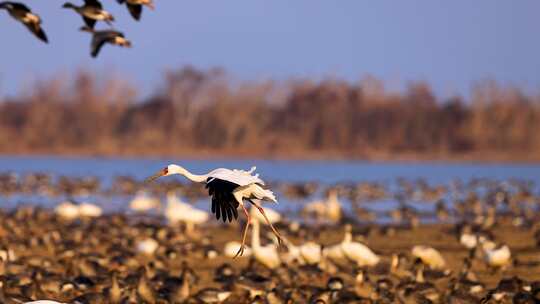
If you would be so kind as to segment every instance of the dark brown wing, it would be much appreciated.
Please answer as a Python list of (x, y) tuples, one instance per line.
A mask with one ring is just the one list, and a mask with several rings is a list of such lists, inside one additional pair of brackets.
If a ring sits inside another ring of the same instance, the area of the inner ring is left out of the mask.
[(90, 6), (95, 7), (101, 9), (102, 9), (102, 4), (97, 0), (84, 0), (86, 6)]
[(85, 23), (89, 28), (94, 29), (96, 21), (96, 20), (88, 18), (83, 16), (83, 19)]
[(21, 3), (16, 2), (4, 1), (6, 2), (2, 2), (0, 5), (9, 5), (15, 10), (17, 10), (27, 12), (31, 12), (31, 10), (25, 5)]
[(239, 204), (234, 197), (232, 193), (239, 185), (228, 181), (215, 178), (209, 178), (207, 181), (206, 186), (212, 199), (212, 213), (215, 213), (217, 219), (222, 218), (223, 222), (229, 221), (232, 222), (233, 218), (236, 219), (238, 218), (238, 214), (237, 209)]
[(127, 6), (130, 13), (135, 20), (139, 21), (141, 17), (142, 11), (142, 5), (136, 4), (129, 4), (128, 2)]
[(41, 40), (46, 43), (48, 43), (48, 41), (47, 37), (45, 33), (39, 24), (31, 23), (24, 23), (24, 24), (35, 36)]

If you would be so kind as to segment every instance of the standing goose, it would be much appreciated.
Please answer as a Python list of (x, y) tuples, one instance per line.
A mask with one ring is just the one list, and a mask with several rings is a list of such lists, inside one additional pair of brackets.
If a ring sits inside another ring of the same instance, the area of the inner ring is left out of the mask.
[(244, 229), (241, 246), (237, 254), (238, 257), (243, 253), (249, 227), (252, 223), (251, 217), (244, 204), (244, 198), (258, 209), (276, 236), (281, 245), (281, 236), (269, 220), (263, 208), (255, 200), (268, 201), (277, 203), (276, 197), (272, 191), (263, 188), (265, 182), (258, 177), (258, 174), (252, 175), (257, 167), (252, 167), (249, 171), (220, 168), (214, 170), (206, 174), (201, 175), (193, 174), (181, 166), (171, 164), (147, 179), (147, 183), (163, 176), (168, 176), (176, 174), (182, 175), (192, 181), (199, 183), (205, 183), (207, 189), (212, 197), (212, 210), (218, 220), (222, 217), (224, 222), (228, 220), (231, 221), (238, 216), (237, 207), (241, 206), (247, 218), (247, 222)]
[(113, 30), (108, 30), (96, 31), (88, 27), (82, 27), (81, 30), (82, 31), (93, 33), (91, 44), (91, 56), (95, 58), (98, 54), (103, 45), (107, 43), (124, 47), (131, 47), (131, 42), (125, 38), (123, 33)]
[(31, 12), (31, 10), (25, 5), (21, 3), (15, 2), (5, 1), (0, 3), (0, 9), (6, 9), (11, 16), (18, 21), (22, 23), (38, 38), (47, 44), (49, 42), (45, 33), (41, 27), (41, 18), (37, 15)]
[(117, 0), (118, 4), (124, 4), (125, 2), (131, 16), (136, 20), (139, 21), (141, 17), (143, 4), (145, 6), (146, 6), (151, 9), (154, 10), (155, 6), (154, 8), (153, 0)]
[(104, 21), (111, 26), (111, 22), (115, 20), (114, 19), (113, 15), (103, 9), (102, 4), (97, 0), (84, 0), (85, 4), (81, 6), (76, 6), (70, 2), (66, 2), (63, 6), (63, 8), (73, 9), (76, 12), (81, 15), (85, 23), (88, 27), (93, 29), (95, 25), (96, 21)]

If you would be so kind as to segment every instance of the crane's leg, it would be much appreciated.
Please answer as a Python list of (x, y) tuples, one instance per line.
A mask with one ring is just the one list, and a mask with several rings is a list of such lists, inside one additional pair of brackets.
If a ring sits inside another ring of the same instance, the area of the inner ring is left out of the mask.
[(263, 216), (266, 222), (271, 228), (275, 236), (277, 237), (279, 247), (280, 246), (282, 246), (282, 238), (280, 234), (277, 230), (272, 224), (269, 220), (265, 213), (263, 208), (253, 201), (254, 200), (249, 199), (249, 202), (255, 206)]
[(246, 222), (243, 234), (241, 245), (237, 253), (234, 258), (239, 257), (237, 256), (242, 256), (245, 248), (245, 244), (247, 236), (248, 231), (251, 224), (251, 218), (245, 206), (244, 206), (242, 194), (240, 191), (236, 191), (238, 192), (233, 192), (233, 195), (237, 201), (238, 201), (244, 212), (245, 213), (247, 222)]

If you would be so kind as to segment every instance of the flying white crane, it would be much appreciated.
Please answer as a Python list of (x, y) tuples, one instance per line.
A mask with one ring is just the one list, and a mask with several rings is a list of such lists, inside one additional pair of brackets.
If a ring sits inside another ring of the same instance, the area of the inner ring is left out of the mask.
[(224, 222), (233, 220), (233, 218), (238, 218), (237, 207), (241, 206), (246, 216), (247, 220), (244, 230), (242, 240), (242, 244), (236, 256), (243, 254), (248, 230), (252, 222), (250, 215), (244, 204), (244, 198), (258, 209), (265, 219), (281, 244), (281, 236), (269, 220), (264, 210), (254, 199), (262, 200), (277, 203), (274, 193), (271, 191), (262, 187), (266, 184), (259, 178), (258, 174), (252, 175), (257, 167), (252, 167), (249, 171), (220, 168), (214, 170), (206, 174), (198, 175), (190, 172), (184, 168), (175, 164), (171, 164), (147, 179), (147, 183), (163, 176), (167, 176), (176, 174), (181, 175), (194, 182), (201, 183), (205, 183), (210, 195), (212, 198), (212, 211), (216, 216), (216, 220), (222, 218)]

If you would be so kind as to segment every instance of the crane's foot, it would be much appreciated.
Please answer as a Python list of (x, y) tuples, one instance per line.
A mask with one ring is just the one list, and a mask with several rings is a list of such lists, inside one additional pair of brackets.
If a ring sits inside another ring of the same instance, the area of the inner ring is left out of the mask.
[(234, 259), (243, 255), (245, 247), (244, 245), (241, 245), (238, 251), (234, 257), (232, 258)]

